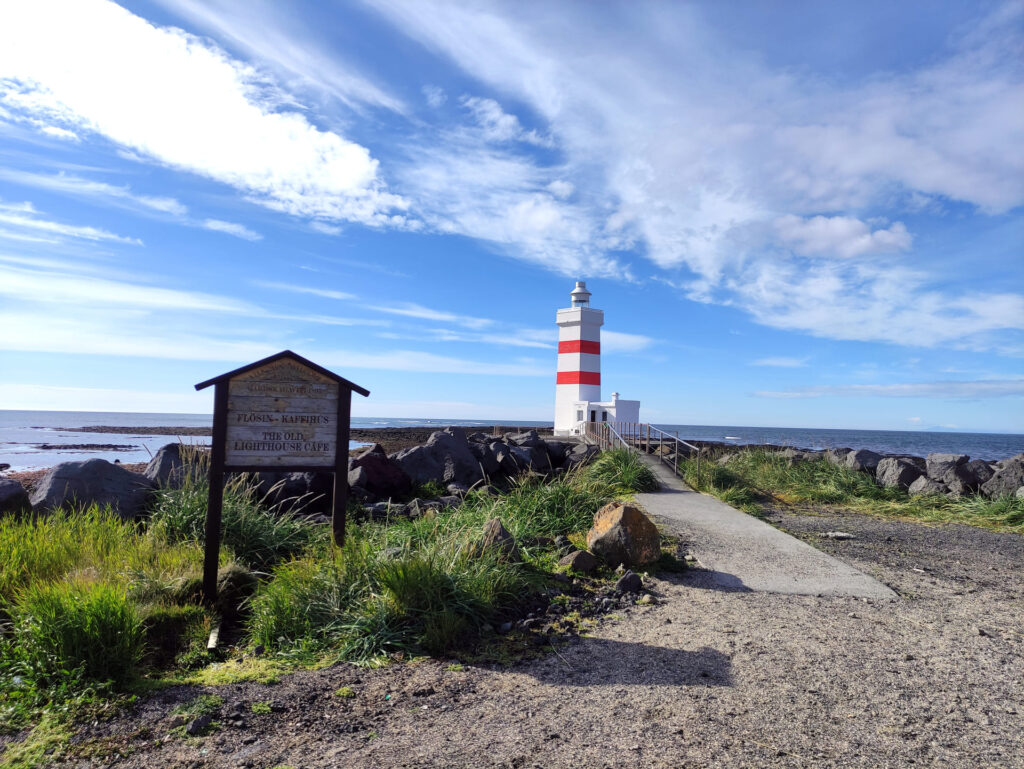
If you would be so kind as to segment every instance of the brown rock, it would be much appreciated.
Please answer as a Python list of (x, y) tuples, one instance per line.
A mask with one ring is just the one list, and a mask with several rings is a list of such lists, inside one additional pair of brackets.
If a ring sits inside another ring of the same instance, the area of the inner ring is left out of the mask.
[(482, 553), (492, 549), (498, 549), (507, 560), (521, 561), (521, 556), (513, 536), (504, 526), (500, 518), (493, 518), (484, 525), (482, 538), (475, 547), (475, 552)]
[(629, 567), (643, 565), (657, 560), (660, 555), (660, 536), (655, 526), (645, 514), (636, 506), (613, 501), (599, 510), (594, 517), (594, 524), (586, 537), (589, 550), (613, 566), (623, 564)]
[(575, 551), (565, 556), (559, 560), (558, 565), (567, 567), (576, 572), (583, 574), (588, 574), (598, 567), (598, 559), (588, 551)]

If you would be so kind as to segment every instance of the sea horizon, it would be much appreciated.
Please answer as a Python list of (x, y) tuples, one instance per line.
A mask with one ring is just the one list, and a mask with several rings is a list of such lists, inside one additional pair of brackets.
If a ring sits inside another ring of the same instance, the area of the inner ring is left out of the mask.
[[(211, 424), (213, 415), (165, 412), (133, 412), (0, 409), (0, 464), (10, 464), (9, 471), (41, 469), (61, 463), (98, 457), (127, 464), (148, 461), (162, 445), (177, 441), (173, 435), (151, 435), (140, 429), (137, 434), (82, 432), (72, 432), (65, 429), (92, 426), (141, 427), (204, 427)], [(740, 445), (777, 444), (809, 449), (840, 447), (865, 448), (885, 454), (904, 454), (922, 456), (935, 452), (966, 454), (979, 459), (998, 460), (1024, 452), (1024, 435), (981, 431), (893, 430), (733, 425), (698, 425), (654, 423), (656, 427), (686, 440), (715, 441)], [(352, 417), (351, 427), (359, 429), (463, 426), (469, 428), (499, 425), (513, 427), (552, 427), (552, 420), (461, 419), (390, 417)], [(182, 437), (183, 442), (208, 446), (207, 437)], [(106, 447), (93, 449), (75, 448), (86, 444)]]

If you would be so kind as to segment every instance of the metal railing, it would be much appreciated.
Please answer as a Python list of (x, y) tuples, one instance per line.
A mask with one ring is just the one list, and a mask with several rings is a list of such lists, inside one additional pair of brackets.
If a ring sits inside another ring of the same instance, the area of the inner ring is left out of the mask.
[[(671, 434), (648, 423), (618, 422), (588, 422), (584, 424), (583, 434), (586, 439), (604, 450), (619, 448), (656, 455), (661, 462), (672, 468), (674, 474), (679, 475), (679, 458), (681, 454), (696, 453), (696, 471), (699, 479), (702, 448), (680, 439), (677, 433)], [(667, 445), (669, 450), (664, 450)]]

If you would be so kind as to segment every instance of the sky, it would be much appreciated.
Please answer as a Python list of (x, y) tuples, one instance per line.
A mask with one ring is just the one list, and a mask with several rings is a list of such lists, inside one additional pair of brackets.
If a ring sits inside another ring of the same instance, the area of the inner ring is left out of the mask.
[(957, 429), (1024, 433), (1024, 5), (1016, 2), (582, 2), (163, 0), (117, 4), (100, 0), (0, 3), (0, 408), (208, 413), (213, 397), (193, 384), (289, 348), (372, 391), (352, 404), (354, 416), (550, 421), (553, 417), (558, 310), (577, 280), (584, 280), (603, 312), (603, 392), (641, 401), (641, 419), (659, 423), (875, 429)]

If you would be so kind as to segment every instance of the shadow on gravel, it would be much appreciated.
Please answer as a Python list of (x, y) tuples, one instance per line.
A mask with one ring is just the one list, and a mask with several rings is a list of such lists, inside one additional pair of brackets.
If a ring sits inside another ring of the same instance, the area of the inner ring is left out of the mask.
[(701, 568), (692, 567), (681, 574), (658, 573), (658, 578), (671, 584), (693, 588), (729, 592), (754, 592), (744, 584), (740, 578), (730, 573)]
[[(538, 666), (528, 672), (539, 680), (547, 683), (578, 686), (623, 685), (703, 686), (733, 686), (730, 658), (715, 649), (706, 646), (693, 651), (605, 639), (582, 639), (577, 652), (564, 665)], [(581, 656), (586, 659), (585, 667), (578, 662)]]

